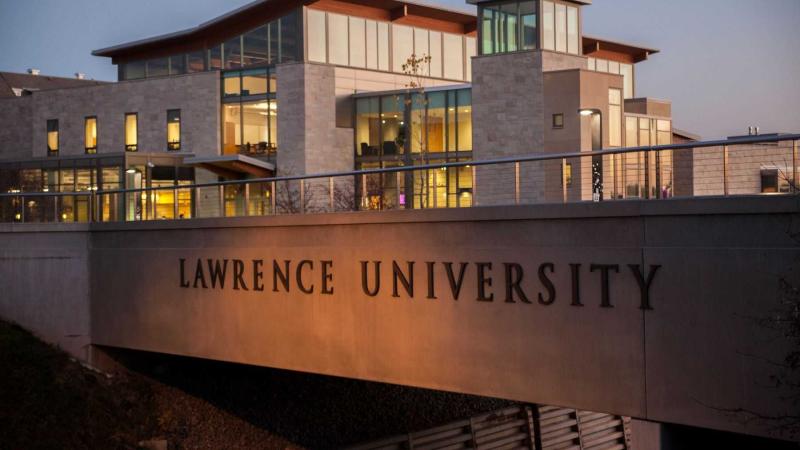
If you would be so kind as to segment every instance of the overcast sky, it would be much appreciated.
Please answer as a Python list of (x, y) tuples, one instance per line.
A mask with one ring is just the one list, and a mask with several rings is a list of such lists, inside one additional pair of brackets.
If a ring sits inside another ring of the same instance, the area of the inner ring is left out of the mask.
[[(661, 49), (661, 53), (637, 66), (637, 95), (672, 100), (675, 126), (711, 138), (745, 133), (748, 126), (759, 125), (763, 131), (800, 132), (800, 0), (595, 0), (593, 6), (585, 8), (585, 33), (605, 38), (621, 40)], [(21, 72), (33, 66), (46, 74), (70, 76), (75, 72), (83, 72), (96, 79), (115, 80), (116, 72), (110, 61), (89, 55), (94, 49), (190, 27), (249, 2), (241, 0), (0, 0), (0, 70)], [(470, 11), (464, 0), (429, 0), (425, 2)]]

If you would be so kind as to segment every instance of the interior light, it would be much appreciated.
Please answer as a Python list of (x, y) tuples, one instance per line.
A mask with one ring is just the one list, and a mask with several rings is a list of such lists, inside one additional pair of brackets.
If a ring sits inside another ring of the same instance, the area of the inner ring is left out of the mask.
[(580, 115), (585, 116), (590, 116), (594, 114), (593, 111), (589, 110), (581, 110), (580, 113)]
[(137, 170), (133, 168), (129, 168), (131, 169), (127, 169), (126, 172), (128, 174), (133, 174), (137, 173)]

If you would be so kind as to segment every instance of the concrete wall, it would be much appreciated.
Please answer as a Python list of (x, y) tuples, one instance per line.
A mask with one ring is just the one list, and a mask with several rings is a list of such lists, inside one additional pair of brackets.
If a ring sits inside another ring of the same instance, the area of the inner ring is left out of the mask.
[[(797, 226), (797, 201), (787, 196), (570, 205), (257, 218), (239, 220), (96, 225), (92, 240), (92, 337), (95, 344), (177, 354), (611, 412), (649, 420), (768, 435), (761, 423), (744, 424), (719, 409), (740, 407), (773, 415), (793, 410), (766, 386), (775, 368), (765, 360), (782, 358), (789, 345), (773, 337), (752, 318), (771, 316), (779, 306), (779, 279), (800, 280), (799, 247), (786, 232)], [(193, 282), (196, 259), (264, 260), (264, 292), (234, 290), (229, 276), (225, 289), (181, 288), (179, 259), (187, 259), (189, 283)], [(642, 312), (640, 290), (627, 264), (661, 265), (649, 293), (654, 310)], [(531, 301), (506, 302), (503, 263), (519, 263), (526, 269), (521, 285)], [(392, 260), (406, 270), (406, 261), (415, 261), (415, 294), (392, 296)], [(361, 291), (360, 261), (382, 261), (382, 289), (375, 298)], [(591, 264), (620, 264), (619, 273), (610, 272), (610, 298), (614, 308), (601, 308), (601, 276), (588, 270)], [(442, 262), (469, 263), (460, 298), (455, 301)], [(272, 260), (292, 260), (290, 291), (273, 292)], [(476, 262), (491, 262), (493, 282), (486, 289), (494, 301), (478, 301)], [(536, 270), (546, 261), (554, 264), (555, 303), (545, 306), (548, 293)], [(312, 295), (301, 294), (294, 280), (296, 264), (303, 259), (315, 262), (303, 275), (316, 289)], [(321, 261), (332, 261), (334, 295), (322, 295)], [(573, 306), (570, 264), (581, 264), (580, 307)], [(428, 299), (426, 261), (434, 261), (435, 299)]]
[[(117, 153), (125, 151), (125, 137), (124, 118), (126, 113), (138, 113), (138, 152), (167, 152), (166, 119), (168, 109), (181, 109), (181, 135), (182, 151), (202, 155), (215, 155), (219, 153), (220, 131), (220, 92), (218, 71), (179, 76), (131, 81), (102, 85), (37, 92), (32, 95), (32, 112), (30, 117), (22, 118), (33, 131), (30, 140), (32, 147), (25, 156), (46, 157), (46, 122), (50, 119), (58, 119), (60, 134), (60, 155), (80, 155), (85, 153), (84, 122), (86, 116), (98, 116), (98, 153)], [(13, 143), (0, 139), (0, 148), (8, 148)]]
[[(30, 157), (32, 149), (33, 125), (31, 118), (33, 110), (33, 98), (29, 96), (15, 98), (0, 99), (0, 159), (13, 159)], [(46, 136), (46, 121), (36, 129)], [(47, 153), (46, 142), (42, 152)]]
[(88, 361), (90, 348), (89, 283), (89, 249), (90, 239), (87, 225), (73, 224), (20, 224), (0, 224), (0, 313), (0, 317), (20, 324), (44, 339), (60, 347), (77, 358)]

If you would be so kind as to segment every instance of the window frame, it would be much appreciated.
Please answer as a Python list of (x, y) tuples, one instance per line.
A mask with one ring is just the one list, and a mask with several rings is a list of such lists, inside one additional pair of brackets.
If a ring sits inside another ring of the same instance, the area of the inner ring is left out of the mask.
[[(167, 130), (166, 128), (167, 151), (173, 152), (181, 150), (182, 144), (182, 128), (181, 109), (168, 109), (166, 115), (166, 122)], [(169, 126), (173, 123), (178, 123), (178, 138), (177, 142), (170, 142), (169, 135)], [(177, 121), (174, 122), (170, 120), (170, 114), (177, 112)]]
[[(124, 122), (123, 124), (124, 128), (124, 142), (125, 152), (129, 152), (131, 153), (138, 152), (139, 131), (138, 122), (138, 112), (128, 112), (124, 114)], [(131, 116), (135, 117), (136, 127), (136, 144), (130, 145), (127, 141), (128, 129), (127, 131), (128, 121), (128, 117)]]
[[(89, 116), (85, 116), (84, 121), (84, 144), (85, 154), (97, 154), (99, 145), (99, 126), (98, 119), (96, 115)], [(94, 147), (88, 147), (87, 145), (88, 143), (86, 139), (87, 132), (87, 128), (91, 120), (95, 121), (94, 122), (95, 132), (95, 138)]]
[[(477, 28), (478, 34), (476, 38), (477, 50), (477, 55), (492, 55), (512, 53), (541, 49), (541, 35), (541, 0), (498, 0), (493, 2), (488, 2), (480, 5), (477, 18), (478, 24)], [(512, 15), (516, 18), (515, 47), (513, 50), (508, 50), (509, 45), (508, 36), (508, 21), (503, 21), (504, 26), (502, 30), (494, 30), (494, 24), (499, 23), (494, 19), (489, 20), (492, 25), (493, 32), (489, 39), (492, 44), (491, 51), (487, 51), (484, 44), (487, 43), (484, 31), (485, 19), (485, 12), (489, 7), (493, 13), (498, 13), (502, 15), (511, 15), (502, 11), (502, 6), (514, 5), (516, 12)], [(521, 3), (533, 2), (536, 19), (535, 23), (536, 27), (536, 34), (535, 42), (532, 47), (525, 47), (525, 31)], [(502, 35), (503, 42), (496, 42), (492, 41), (493, 38)]]
[[(47, 156), (58, 156), (60, 149), (60, 125), (58, 119), (48, 119), (46, 122), (46, 130), (47, 152)], [(50, 148), (50, 133), (53, 132), (49, 129), (51, 124), (55, 124), (56, 142), (56, 146), (55, 150)]]
[[(552, 128), (555, 129), (564, 129), (564, 113), (554, 113), (552, 116)], [(560, 119), (560, 124), (559, 122), (557, 119)]]

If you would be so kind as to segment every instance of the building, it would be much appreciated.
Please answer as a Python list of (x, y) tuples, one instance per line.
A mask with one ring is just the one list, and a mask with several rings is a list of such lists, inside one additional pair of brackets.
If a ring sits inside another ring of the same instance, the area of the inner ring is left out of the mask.
[[(478, 16), (399, 0), (259, 0), (191, 29), (93, 51), (118, 66), (118, 82), (102, 84), (80, 80), (34, 89), (45, 78), (38, 74), (14, 75), (25, 94), (0, 100), (0, 122), (12, 124), (0, 132), (0, 190), (61, 192), (173, 186), (177, 189), (152, 196), (104, 196), (102, 219), (186, 218), (203, 215), (238, 215), (245, 211), (269, 212), (277, 195), (266, 185), (246, 193), (236, 185), (220, 190), (180, 190), (181, 185), (279, 175), (297, 175), (575, 151), (670, 144), (673, 139), (671, 102), (636, 96), (636, 66), (659, 50), (583, 35), (582, 9), (591, 5), (591, 0), (468, 1), (478, 6)], [(692, 178), (692, 164), (677, 165), (670, 150), (654, 155), (638, 153), (556, 163), (523, 165), (519, 170), (520, 195), (525, 202), (633, 198), (657, 198), (691, 194), (692, 181), (676, 185), (677, 179)], [(402, 176), (369, 176), (350, 187), (356, 204), (365, 209), (408, 207), (451, 207), (507, 203), (513, 194), (496, 181), (510, 177), (502, 168), (458, 168)], [(27, 218), (86, 221), (89, 208), (77, 198), (54, 205), (34, 205)], [(23, 215), (9, 198), (1, 210), (4, 221)], [(482, 180), (483, 188), (473, 196), (474, 176)]]

